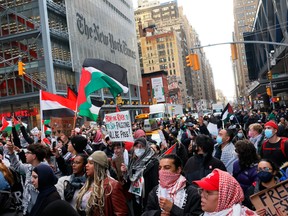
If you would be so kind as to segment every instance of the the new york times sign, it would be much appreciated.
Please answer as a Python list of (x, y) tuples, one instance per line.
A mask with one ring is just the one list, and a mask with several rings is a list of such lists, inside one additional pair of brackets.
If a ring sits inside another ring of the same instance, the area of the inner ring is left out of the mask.
[(130, 49), (128, 47), (126, 41), (118, 39), (116, 39), (112, 33), (107, 33), (103, 32), (97, 24), (93, 23), (89, 25), (86, 21), (85, 17), (82, 15), (78, 13), (76, 13), (77, 19), (77, 28), (81, 35), (85, 35), (87, 40), (93, 39), (96, 42), (106, 45), (106, 46), (110, 46), (110, 51), (114, 54), (116, 50), (117, 51), (121, 53), (134, 59), (136, 59), (136, 53)]

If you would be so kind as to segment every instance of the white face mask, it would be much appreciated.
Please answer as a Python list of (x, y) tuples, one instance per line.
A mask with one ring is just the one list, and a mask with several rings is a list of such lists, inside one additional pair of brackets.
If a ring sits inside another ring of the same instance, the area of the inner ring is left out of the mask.
[(145, 150), (146, 149), (136, 148), (134, 151), (135, 155), (139, 158), (140, 157), (144, 154)]

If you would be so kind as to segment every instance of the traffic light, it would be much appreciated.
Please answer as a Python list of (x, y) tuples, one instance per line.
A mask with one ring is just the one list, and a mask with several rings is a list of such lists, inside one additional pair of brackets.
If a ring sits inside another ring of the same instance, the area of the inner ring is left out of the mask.
[(124, 102), (123, 101), (121, 96), (117, 96), (116, 98), (116, 102), (119, 106), (120, 105)]
[(267, 74), (267, 76), (268, 80), (272, 80), (272, 71), (268, 71)]
[(198, 56), (197, 54), (191, 54), (192, 56), (192, 60), (193, 70), (196, 71), (200, 70), (200, 66)]
[(25, 75), (25, 71), (27, 69), (23, 67), (27, 64), (24, 64), (22, 61), (18, 61), (18, 75), (21, 76)]
[(236, 44), (231, 44), (231, 48), (232, 60), (234, 60), (238, 59), (237, 48)]
[(273, 97), (272, 100), (273, 103), (278, 102), (282, 99), (279, 97)]
[(187, 67), (192, 67), (193, 65), (192, 54), (190, 54), (186, 56), (186, 63)]
[(268, 86), (267, 85), (266, 90), (267, 95), (271, 97), (272, 95), (271, 88), (272, 87)]

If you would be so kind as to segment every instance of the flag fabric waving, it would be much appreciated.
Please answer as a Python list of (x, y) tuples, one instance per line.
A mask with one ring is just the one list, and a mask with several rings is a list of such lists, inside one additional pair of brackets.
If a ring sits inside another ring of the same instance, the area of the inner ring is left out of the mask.
[(43, 119), (50, 119), (50, 117), (72, 117), (75, 115), (76, 107), (76, 100), (72, 100), (61, 96), (44, 91), (40, 90), (40, 108), (43, 115)]
[(122, 93), (122, 92), (126, 93), (128, 92), (127, 71), (123, 68), (118, 65), (114, 64), (110, 62), (97, 59), (85, 59), (83, 65), (81, 77), (78, 89), (78, 93), (77, 104), (80, 117), (81, 116), (85, 116), (97, 122), (98, 114), (103, 103), (99, 106), (101, 102), (91, 101), (91, 94), (94, 92), (103, 88), (108, 88), (113, 96), (115, 97)]
[[(9, 126), (9, 122), (4, 118), (6, 117), (2, 117), (2, 126), (0, 127), (0, 131), (5, 131), (5, 129)], [(11, 125), (12, 127), (12, 124)]]
[(221, 116), (221, 120), (225, 122), (229, 121), (230, 116), (233, 115), (233, 110), (231, 105), (229, 104), (231, 103), (228, 103), (222, 112)]
[[(4, 118), (6, 117), (2, 117), (2, 126), (0, 127), (0, 131), (2, 131), (11, 132), (12, 130), (12, 119), (8, 121)], [(14, 118), (14, 125), (17, 131), (18, 130), (20, 129), (20, 124), (15, 117), (11, 117)], [(22, 124), (26, 129), (27, 127), (27, 123), (26, 125), (23, 121)]]

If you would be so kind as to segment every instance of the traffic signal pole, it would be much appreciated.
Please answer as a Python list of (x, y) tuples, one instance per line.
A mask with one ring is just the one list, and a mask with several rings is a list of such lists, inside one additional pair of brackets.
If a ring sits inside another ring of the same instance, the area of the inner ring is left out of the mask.
[[(238, 44), (264, 44), (265, 46), (264, 50), (265, 49), (267, 56), (267, 65), (268, 69), (267, 74), (270, 73), (272, 73), (272, 71), (270, 71), (270, 58), (269, 54), (266, 49), (267, 45), (273, 45), (284, 46), (288, 47), (288, 44), (286, 43), (282, 43), (266, 41), (234, 41), (232, 42), (227, 42), (211, 44), (201, 46), (193, 47), (192, 48), (191, 47), (192, 53), (194, 49), (198, 49), (206, 47), (221, 45), (229, 44), (233, 45)], [(273, 109), (275, 109), (274, 97), (273, 93), (272, 78), (272, 74), (270, 74), (271, 78), (269, 78), (270, 89), (271, 93), (271, 100)], [(231, 46), (232, 50), (234, 49), (235, 54), (235, 47), (233, 46)], [(233, 52), (232, 53), (233, 55)]]

